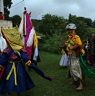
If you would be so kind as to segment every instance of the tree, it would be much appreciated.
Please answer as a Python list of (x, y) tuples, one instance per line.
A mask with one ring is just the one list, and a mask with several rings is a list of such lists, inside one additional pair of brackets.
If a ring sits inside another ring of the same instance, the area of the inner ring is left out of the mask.
[(92, 28), (93, 26), (95, 29), (95, 19), (92, 24)]
[[(68, 21), (69, 23), (71, 22), (77, 25), (76, 26), (77, 26), (77, 33), (83, 40), (88, 31), (87, 31), (87, 29), (89, 27), (85, 21), (85, 18), (83, 17), (80, 18), (80, 17), (78, 17), (76, 15), (72, 15), (71, 14), (69, 15), (69, 20)], [(71, 21), (69, 22), (69, 21)]]
[(4, 0), (4, 15), (6, 20), (9, 20), (9, 16), (10, 12), (9, 9), (11, 8), (12, 0)]
[(92, 20), (89, 18), (81, 17), (77, 17), (84, 22), (89, 26), (92, 26)]
[(63, 17), (59, 17), (55, 15), (47, 14), (42, 17), (42, 21), (39, 28), (40, 32), (42, 32), (46, 35), (52, 36), (54, 34), (60, 34), (64, 32), (65, 20)]
[(10, 19), (13, 23), (13, 26), (17, 26), (15, 25), (19, 26), (21, 19), (22, 18), (18, 15), (14, 15), (13, 17), (10, 17)]

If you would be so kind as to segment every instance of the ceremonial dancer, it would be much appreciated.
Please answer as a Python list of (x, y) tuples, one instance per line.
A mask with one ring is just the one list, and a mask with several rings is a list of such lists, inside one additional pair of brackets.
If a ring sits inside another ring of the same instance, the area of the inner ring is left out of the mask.
[(1, 52), (3, 50), (2, 55), (1, 53), (0, 64), (0, 68), (1, 70), (4, 69), (4, 72), (2, 78), (1, 76), (1, 81), (3, 80), (4, 82), (4, 84), (1, 82), (0, 87), (2, 84), (2, 87), (0, 91), (5, 93), (6, 91), (6, 93), (10, 93), (13, 92), (19, 94), (17, 93), (23, 92), (30, 89), (34, 87), (34, 82), (33, 84), (32, 80), (28, 74), (25, 68), (25, 66), (29, 66), (31, 63), (31, 62), (27, 56), (24, 49), (23, 48), (21, 40), (20, 35), (17, 29), (13, 28), (15, 29), (2, 29), (2, 33), (5, 39), (3, 40), (4, 42), (3, 44), (8, 46), (4, 48), (4, 51), (3, 48), (1, 48)]
[(83, 88), (83, 82), (82, 84), (83, 81), (82, 72), (79, 61), (79, 57), (83, 50), (82, 47), (82, 43), (80, 37), (78, 35), (77, 36), (75, 31), (76, 29), (76, 25), (72, 23), (71, 23), (67, 25), (66, 28), (68, 36), (68, 40), (66, 42), (64, 47), (67, 52), (69, 59), (69, 67), (70, 71), (69, 69), (70, 73), (71, 76), (76, 83), (77, 80), (78, 83), (76, 84), (78, 84), (76, 88), (76, 90), (82, 90)]
[(26, 9), (26, 7), (23, 9), (25, 9), (23, 15), (19, 28), (20, 33), (24, 47), (24, 48), (26, 51), (28, 58), (31, 59), (32, 64), (30, 64), (32, 65), (28, 67), (31, 68), (38, 74), (42, 77), (46, 79), (47, 80), (51, 81), (53, 79), (51, 78), (50, 77), (45, 75), (45, 74), (42, 70), (38, 68), (37, 64), (39, 56), (38, 47), (38, 40), (36, 32), (32, 24), (32, 22), (30, 18), (31, 13), (28, 13)]

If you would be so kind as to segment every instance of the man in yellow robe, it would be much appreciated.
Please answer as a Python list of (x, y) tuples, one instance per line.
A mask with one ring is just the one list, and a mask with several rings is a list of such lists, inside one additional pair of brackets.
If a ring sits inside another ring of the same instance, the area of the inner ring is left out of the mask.
[(77, 90), (82, 90), (83, 88), (82, 79), (83, 81), (82, 77), (82, 73), (79, 62), (79, 56), (82, 52), (83, 51), (82, 47), (82, 43), (80, 38), (77, 34), (76, 36), (75, 29), (76, 31), (76, 25), (72, 23), (71, 23), (66, 26), (68, 37), (68, 39), (65, 44), (68, 56), (69, 56), (69, 64), (70, 74), (74, 81), (79, 81), (79, 83), (76, 89)]

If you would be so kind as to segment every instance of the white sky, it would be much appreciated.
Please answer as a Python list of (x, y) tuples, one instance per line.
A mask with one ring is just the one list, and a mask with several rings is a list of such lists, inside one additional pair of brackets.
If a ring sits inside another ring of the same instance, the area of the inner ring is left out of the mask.
[(15, 6), (14, 5), (23, 0), (12, 0), (13, 4), (11, 5), (15, 7), (11, 7), (10, 12), (10, 16), (16, 15), (17, 14), (21, 16), (23, 12), (25, 5), (27, 8), (27, 10), (32, 12), (32, 16), (30, 16), (34, 19), (41, 19), (42, 16), (48, 13), (53, 14), (51, 15), (63, 16), (64, 18), (68, 18), (69, 13), (73, 14), (71, 15), (81, 16), (85, 17), (90, 18), (93, 20), (95, 20), (95, 0), (25, 0), (21, 3)]

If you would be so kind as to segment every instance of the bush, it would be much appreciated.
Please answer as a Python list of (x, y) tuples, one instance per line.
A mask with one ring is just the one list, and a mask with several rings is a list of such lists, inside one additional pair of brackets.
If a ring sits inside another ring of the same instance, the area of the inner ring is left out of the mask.
[(58, 53), (60, 51), (58, 50), (60, 45), (62, 45), (66, 37), (66, 34), (58, 34), (60, 35), (55, 34), (51, 37), (46, 37), (42, 39), (43, 40), (39, 42), (39, 49), (42, 50), (54, 53)]

